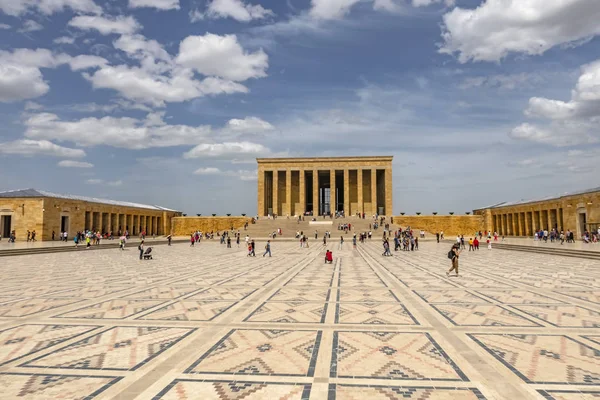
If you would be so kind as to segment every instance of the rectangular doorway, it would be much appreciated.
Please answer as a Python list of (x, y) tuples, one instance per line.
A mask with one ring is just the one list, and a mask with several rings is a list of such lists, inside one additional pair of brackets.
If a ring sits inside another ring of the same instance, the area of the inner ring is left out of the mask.
[(0, 220), (1, 225), (1, 229), (2, 237), (7, 238), (9, 238), (11, 233), (11, 227), (12, 217), (9, 215), (5, 215), (1, 217), (1, 222)]
[(61, 232), (69, 232), (69, 217), (67, 216), (62, 216), (61, 219)]

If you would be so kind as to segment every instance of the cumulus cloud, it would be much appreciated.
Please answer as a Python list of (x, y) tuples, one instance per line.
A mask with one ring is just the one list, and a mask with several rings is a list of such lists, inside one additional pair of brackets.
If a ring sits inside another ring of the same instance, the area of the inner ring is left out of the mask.
[(576, 45), (600, 34), (600, 2), (587, 0), (570, 0), (558, 1), (536, 0), (486, 0), (476, 9), (455, 8), (444, 15), (442, 36), (444, 43), (439, 51), (449, 54), (458, 54), (458, 59), (462, 64), (471, 61), (499, 61), (511, 53), (520, 53), (530, 55), (540, 55), (556, 45)]
[(203, 167), (196, 170), (194, 174), (198, 175), (209, 176), (216, 176), (235, 177), (241, 180), (246, 181), (251, 181), (257, 179), (257, 174), (256, 170), (230, 170), (224, 171), (214, 167)]
[(535, 97), (530, 98), (528, 108), (525, 112), (526, 116), (537, 119), (541, 122), (531, 123), (523, 123), (512, 130), (510, 134), (511, 138), (558, 146), (572, 146), (584, 144), (591, 144), (600, 142), (600, 133), (597, 128), (600, 121), (600, 59), (592, 63), (582, 66), (581, 73), (575, 88), (571, 91), (571, 101), (566, 101)]
[(180, 65), (191, 68), (204, 75), (215, 76), (234, 81), (242, 81), (252, 78), (265, 77), (268, 66), (268, 57), (262, 48), (252, 53), (245, 51), (239, 43), (235, 35), (227, 35), (221, 36), (209, 33), (203, 36), (189, 36), (180, 43), (179, 54), (176, 60)]
[(78, 158), (85, 157), (85, 152), (80, 149), (75, 149), (59, 146), (47, 140), (31, 140), (23, 139), (21, 140), (17, 140), (10, 142), (0, 143), (0, 153), (8, 154), (25, 155), (29, 156), (34, 155), (43, 155), (67, 158)]
[(43, 30), (44, 26), (34, 20), (29, 19), (24, 21), (22, 27), (17, 31), (24, 33), (32, 32), (37, 31)]
[[(326, 20), (341, 19), (351, 12), (351, 10), (356, 4), (363, 3), (371, 3), (374, 10), (388, 12), (397, 13), (401, 11), (406, 3), (406, 0), (311, 0), (311, 7), (308, 14), (313, 18), (319, 20)], [(440, 2), (440, 0), (413, 0), (413, 5), (427, 5), (433, 2)]]
[(132, 34), (141, 29), (141, 26), (136, 19), (130, 16), (119, 16), (115, 17), (103, 16), (89, 16), (77, 16), (69, 21), (68, 25), (83, 30), (97, 30), (101, 35), (118, 34)]
[(56, 44), (72, 44), (75, 42), (75, 38), (66, 36), (64, 36), (56, 38), (52, 41)]
[(244, 155), (251, 155), (255, 156), (269, 154), (269, 149), (262, 145), (257, 143), (245, 142), (206, 143), (200, 144), (190, 150), (182, 156), (187, 159), (196, 158), (209, 158), (230, 157)]
[(259, 133), (273, 130), (274, 129), (273, 125), (268, 122), (256, 117), (247, 117), (243, 119), (232, 119), (228, 121), (225, 128), (235, 132), (252, 133)]
[(94, 166), (92, 163), (79, 161), (69, 160), (63, 160), (59, 162), (58, 161), (57, 166), (65, 168), (93, 168)]
[(57, 115), (50, 113), (40, 113), (29, 116), (24, 122), (26, 127), (25, 136), (31, 138), (73, 142), (83, 146), (105, 145), (130, 149), (142, 149), (154, 147), (164, 147), (194, 144), (206, 141), (211, 130), (210, 126), (201, 125), (196, 127), (184, 125), (170, 125), (166, 124), (150, 126), (145, 125), (146, 121), (128, 117), (117, 118), (110, 116), (100, 118), (89, 117), (71, 121), (63, 121)]
[(11, 29), (11, 26), (7, 24), (3, 23), (0, 23), (0, 29), (5, 30)]
[(50, 15), (54, 13), (63, 11), (68, 8), (78, 13), (83, 13), (100, 14), (102, 11), (101, 7), (95, 4), (93, 0), (0, 0), (0, 10), (6, 14), (17, 17), (26, 13), (34, 10), (46, 15)]
[(173, 9), (177, 10), (180, 9), (179, 0), (129, 0), (129, 8), (141, 8), (145, 7), (154, 8), (161, 10), (169, 10)]
[(107, 61), (99, 57), (82, 55), (76, 57), (72, 57), (66, 54), (56, 54), (46, 49), (16, 49), (12, 52), (4, 51), (0, 51), (0, 102), (8, 102), (17, 101), (39, 97), (45, 94), (49, 91), (49, 85), (43, 78), (40, 68), (54, 68), (63, 64), (69, 64), (73, 70), (84, 69), (89, 67), (103, 64)]
[(0, 102), (11, 102), (40, 97), (49, 91), (49, 85), (44, 80), (40, 70), (34, 67), (0, 64)]
[(40, 104), (36, 103), (32, 101), (27, 101), (24, 106), (24, 108), (26, 111), (37, 110), (43, 109), (43, 106)]
[(212, 0), (208, 5), (205, 13), (201, 13), (198, 11), (194, 11), (189, 15), (193, 23), (205, 18), (215, 19), (222, 18), (231, 18), (241, 22), (249, 22), (253, 20), (266, 18), (275, 15), (271, 10), (263, 8), (261, 5), (246, 4), (241, 0)]
[(449, 7), (454, 5), (455, 4), (455, 0), (412, 0), (412, 2), (413, 6), (418, 7), (424, 7), (429, 6), (433, 4), (436, 4), (441, 3)]

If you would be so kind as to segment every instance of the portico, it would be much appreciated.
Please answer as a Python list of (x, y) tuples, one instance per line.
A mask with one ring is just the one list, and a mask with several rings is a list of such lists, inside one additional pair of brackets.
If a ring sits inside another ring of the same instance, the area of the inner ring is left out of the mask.
[(343, 211), (345, 215), (354, 215), (358, 213), (392, 215), (392, 156), (369, 156), (365, 157), (326, 157), (304, 158), (258, 158), (258, 216), (277, 215), (282, 216), (291, 215), (327, 215)]

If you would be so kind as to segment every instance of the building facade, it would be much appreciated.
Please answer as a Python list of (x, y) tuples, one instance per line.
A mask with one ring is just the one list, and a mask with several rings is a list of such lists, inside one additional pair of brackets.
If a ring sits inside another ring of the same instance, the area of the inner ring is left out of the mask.
[(278, 215), (282, 216), (307, 215), (327, 215), (342, 211), (346, 215), (354, 215), (358, 213), (392, 215), (392, 156), (365, 157), (326, 157), (304, 158), (258, 158), (258, 216)]
[(0, 192), (0, 235), (4, 238), (9, 237), (11, 232), (15, 232), (17, 240), (25, 240), (27, 231), (36, 231), (36, 239), (51, 240), (53, 231), (57, 240), (60, 232), (67, 231), (69, 239), (73, 237), (76, 232), (88, 230), (99, 231), (103, 233), (112, 232), (116, 236), (119, 231), (123, 232), (127, 231), (132, 235), (138, 235), (144, 231), (149, 235), (163, 235), (171, 232), (171, 219), (182, 214), (180, 212), (156, 206), (78, 196), (64, 195), (32, 189)]
[(497, 232), (502, 235), (511, 236), (533, 236), (536, 231), (556, 229), (560, 231), (573, 231), (577, 238), (581, 238), (585, 231), (590, 232), (597, 231), (600, 226), (600, 188), (586, 190), (542, 199), (499, 204), (474, 211), (484, 217), (485, 225), (489, 230)]

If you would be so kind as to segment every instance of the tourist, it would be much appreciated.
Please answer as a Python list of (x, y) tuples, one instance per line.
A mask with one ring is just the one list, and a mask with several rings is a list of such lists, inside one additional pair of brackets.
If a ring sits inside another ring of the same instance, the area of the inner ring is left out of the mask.
[(250, 244), (251, 246), (251, 254), (254, 258), (255, 256), (255, 243), (254, 239), (252, 239)]
[(474, 250), (479, 250), (479, 241), (477, 237), (475, 237), (473, 241), (473, 244)]
[(87, 235), (86, 236), (86, 249), (90, 249), (91, 247), (91, 238), (89, 234)]
[(227, 239), (227, 248), (231, 248), (231, 239), (228, 234)]
[(474, 247), (473, 242), (474, 244), (473, 238), (470, 238), (469, 241), (469, 252), (472, 251), (474, 251)]
[(64, 231), (63, 234), (64, 241), (67, 242), (68, 236), (68, 232), (66, 231)]
[(238, 249), (240, 246), (240, 235), (238, 231), (238, 234), (236, 236), (236, 242)]
[(192, 233), (190, 236), (190, 247), (194, 247), (196, 239), (195, 238), (194, 234)]
[(327, 250), (325, 256), (325, 263), (329, 263), (332, 264), (333, 260), (332, 256), (332, 252), (329, 250)]
[(344, 240), (343, 236), (340, 236), (339, 250), (342, 250), (343, 248)]
[(487, 240), (488, 250), (491, 250), (492, 248), (492, 242), (490, 237), (488, 237)]
[(315, 230), (315, 240), (318, 239), (318, 232), (319, 231)]
[(445, 272), (448, 277), (451, 271), (455, 270), (456, 272), (456, 276), (459, 276), (459, 256), (461, 251), (460, 250), (460, 245), (459, 243), (455, 243), (452, 248), (449, 252), (448, 254), (448, 258), (452, 260), (452, 266), (449, 271)]
[(168, 242), (168, 246), (171, 246), (172, 235), (171, 237), (170, 233), (167, 237)]
[(139, 259), (142, 260), (143, 260), (144, 246), (144, 240), (142, 240), (139, 245), (138, 248), (139, 252)]
[(55, 232), (53, 229), (52, 234), (52, 241), (56, 240), (55, 239)]
[(31, 233), (28, 229), (27, 231), (27, 242), (30, 242), (31, 238)]
[(323, 245), (326, 246), (327, 244), (327, 235), (326, 233), (323, 237)]
[(265, 253), (263, 255), (264, 258), (267, 255), (265, 254), (269, 254), (269, 257), (271, 257), (271, 253), (270, 240), (268, 240), (265, 246)]
[(437, 243), (440, 243), (440, 233), (438, 232), (436, 232), (436, 237)]
[(79, 238), (76, 234), (74, 237), (74, 241), (75, 247), (78, 247)]

